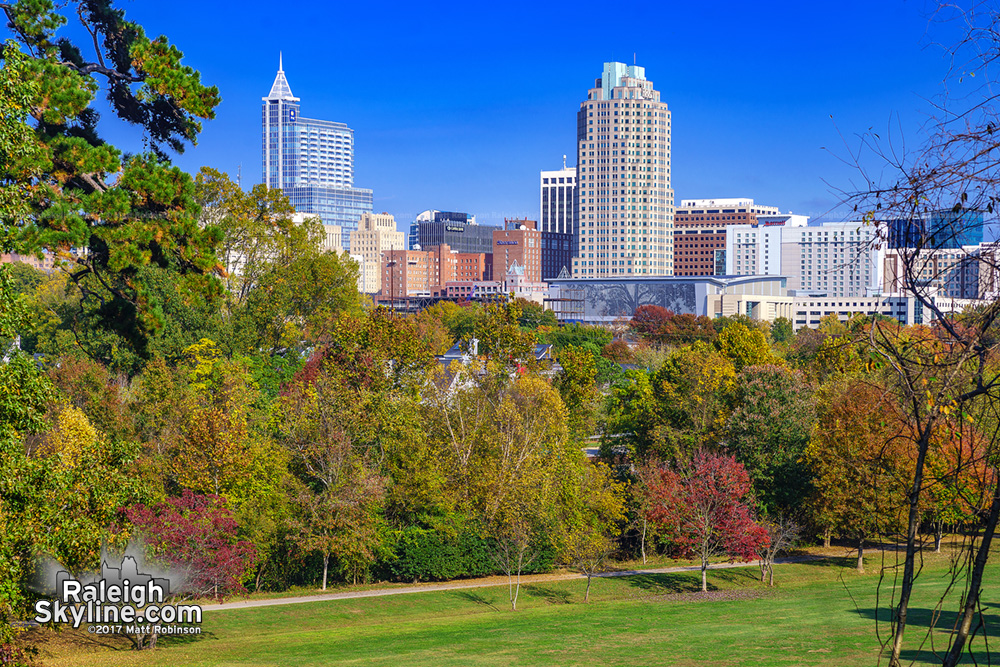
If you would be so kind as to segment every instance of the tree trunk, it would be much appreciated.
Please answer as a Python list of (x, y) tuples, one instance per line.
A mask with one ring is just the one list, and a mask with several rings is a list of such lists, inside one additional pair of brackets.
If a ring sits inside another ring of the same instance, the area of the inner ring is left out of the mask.
[(259, 592), (261, 588), (261, 584), (263, 575), (267, 565), (267, 561), (265, 559), (261, 566), (258, 570), (255, 580), (255, 590)]
[(953, 641), (942, 667), (953, 667), (959, 663), (972, 625), (981, 592), (983, 574), (986, 566), (992, 541), (1000, 515), (1000, 482), (995, 487), (989, 516), (970, 576), (968, 591), (957, 627), (953, 635)]
[(323, 566), (322, 589), (324, 592), (327, 588), (328, 565), (329, 557), (329, 553), (324, 551), (323, 558)]
[(935, 522), (934, 529), (934, 553), (940, 553), (942, 539), (943, 537), (943, 522)]
[(857, 570), (860, 574), (865, 572), (864, 567), (863, 557), (864, 553), (864, 538), (859, 536), (858, 543), (858, 551)]
[(587, 583), (585, 595), (585, 602), (589, 602), (589, 593), (591, 585), (591, 581), (592, 573), (588, 572), (587, 575)]
[(774, 579), (773, 562), (768, 564), (769, 582), (769, 587), (774, 587)]
[(706, 559), (703, 559), (702, 562), (701, 573), (702, 579), (701, 588), (702, 592), (707, 592), (707, 570), (708, 564)]
[(509, 599), (512, 607), (512, 611), (516, 611), (516, 596), (514, 592), (513, 575), (512, 571), (508, 570)]
[(930, 442), (932, 424), (928, 424), (921, 433), (917, 443), (918, 454), (914, 471), (914, 481), (908, 493), (908, 518), (906, 552), (904, 562), (903, 576), (900, 587), (900, 596), (893, 620), (895, 627), (889, 659), (889, 667), (898, 667), (902, 664), (900, 658), (907, 619), (909, 602), (912, 592), (915, 576), (917, 533), (920, 523), (919, 502), (922, 485), (924, 463)]
[(767, 564), (765, 559), (759, 559), (758, 564), (760, 572), (760, 580), (763, 584), (765, 581), (767, 569)]
[(823, 548), (830, 548), (831, 544), (831, 537), (832, 531), (829, 526), (824, 529), (824, 535)]
[(645, 516), (643, 518), (643, 522), (641, 538), (641, 549), (643, 564), (647, 564), (647, 557), (645, 549), (645, 543), (647, 527), (647, 520)]

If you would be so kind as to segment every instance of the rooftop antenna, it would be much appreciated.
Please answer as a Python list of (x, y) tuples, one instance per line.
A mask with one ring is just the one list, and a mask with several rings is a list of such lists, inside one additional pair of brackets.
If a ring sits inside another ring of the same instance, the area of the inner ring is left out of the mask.
[(238, 166), (237, 179), (237, 181), (238, 187), (242, 188), (241, 187), (241, 171), (242, 165), (241, 162)]
[(565, 153), (563, 156), (563, 170), (567, 169), (566, 168), (566, 162), (567, 156)]
[(283, 72), (282, 52), (279, 49), (279, 72)]

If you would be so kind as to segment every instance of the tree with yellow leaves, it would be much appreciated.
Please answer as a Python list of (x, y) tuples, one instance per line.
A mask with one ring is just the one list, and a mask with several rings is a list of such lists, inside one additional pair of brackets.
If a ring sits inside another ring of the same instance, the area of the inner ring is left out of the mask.
[(588, 603), (592, 577), (604, 569), (607, 560), (617, 547), (616, 537), (621, 534), (621, 526), (625, 520), (625, 500), (627, 489), (626, 485), (615, 480), (608, 466), (599, 463), (593, 464), (582, 460), (582, 455), (574, 467), (576, 473), (574, 483), (567, 487), (569, 496), (561, 499), (562, 514), (560, 518), (559, 543), (561, 560), (570, 567), (579, 571), (587, 577), (587, 583), (584, 601)]
[(765, 334), (759, 328), (751, 328), (739, 321), (731, 323), (722, 330), (715, 339), (715, 347), (733, 363), (737, 371), (749, 366), (768, 364), (779, 364), (784, 362), (773, 356)]

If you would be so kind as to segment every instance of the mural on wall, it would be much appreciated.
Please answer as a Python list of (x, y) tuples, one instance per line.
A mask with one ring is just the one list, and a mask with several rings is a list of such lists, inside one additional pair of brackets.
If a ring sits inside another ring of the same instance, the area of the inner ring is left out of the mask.
[(664, 307), (676, 313), (699, 314), (696, 293), (696, 285), (692, 282), (671, 282), (623, 281), (610, 284), (585, 284), (585, 296), (586, 312), (588, 316), (611, 317), (631, 317), (638, 307), (644, 305), (654, 305)]

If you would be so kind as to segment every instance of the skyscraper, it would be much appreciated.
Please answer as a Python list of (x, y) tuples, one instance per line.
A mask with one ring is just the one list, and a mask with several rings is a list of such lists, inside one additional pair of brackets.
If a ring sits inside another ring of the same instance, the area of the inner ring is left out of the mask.
[(299, 114), (299, 99), (292, 94), (279, 56), (279, 69), (268, 96), (263, 98), (262, 120), (263, 136), (263, 182), (270, 188), (279, 188), (287, 195), (297, 212), (318, 215), (324, 223), (341, 227), (344, 246), (348, 245), (350, 232), (356, 229), (362, 214), (372, 212), (372, 190), (353, 188), (354, 166), (354, 131), (343, 123), (305, 118)]
[(565, 155), (563, 169), (556, 171), (540, 171), (540, 207), (539, 230), (547, 232), (556, 232), (564, 234), (573, 234), (576, 227), (575, 205), (576, 195), (576, 167), (565, 167)]
[(644, 68), (616, 62), (605, 63), (602, 74), (581, 104), (577, 119), (578, 148), (577, 187), (578, 228), (572, 277), (587, 278), (645, 275), (673, 275), (673, 192), (670, 186), (670, 112), (651, 82), (645, 78)]

